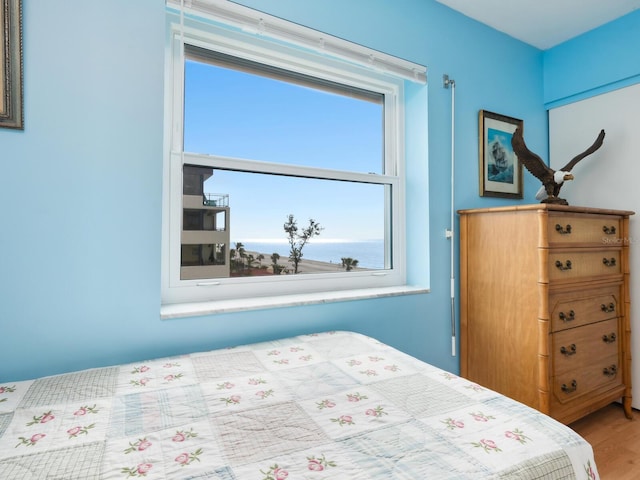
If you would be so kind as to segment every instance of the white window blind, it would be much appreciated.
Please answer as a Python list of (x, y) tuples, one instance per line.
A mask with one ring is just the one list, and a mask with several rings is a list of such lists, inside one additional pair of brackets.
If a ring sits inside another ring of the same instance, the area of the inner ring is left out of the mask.
[(422, 84), (426, 83), (426, 67), (385, 53), (343, 40), (337, 37), (286, 21), (253, 9), (232, 3), (227, 0), (167, 0), (167, 6), (172, 7), (186, 15), (200, 17), (233, 25), (247, 32), (284, 41), (319, 52), (325, 55), (348, 61), (358, 65), (414, 82)]

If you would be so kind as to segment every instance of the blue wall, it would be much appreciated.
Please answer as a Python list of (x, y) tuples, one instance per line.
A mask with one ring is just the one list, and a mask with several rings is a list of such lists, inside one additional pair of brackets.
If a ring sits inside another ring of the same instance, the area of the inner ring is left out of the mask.
[[(456, 186), (457, 208), (499, 205), (510, 201), (478, 197), (478, 110), (483, 109), (523, 119), (528, 143), (533, 150), (547, 151), (547, 123), (543, 95), (543, 53), (429, 0), (246, 0), (242, 3), (352, 41), (429, 66), (428, 112), (411, 112), (416, 118), (428, 114), (428, 153), (419, 145), (409, 145), (410, 158), (408, 257), (430, 272), (411, 271), (412, 280), (431, 282), (428, 294), (160, 321), (160, 257), (165, 21), (163, 0), (129, 0), (48, 2), (24, 0), (25, 131), (0, 130), (1, 161), (0, 216), (2, 223), (0, 238), (0, 382), (30, 377), (328, 329), (349, 329), (369, 334), (433, 364), (458, 372), (458, 359), (450, 355), (449, 242), (443, 234), (449, 226), (451, 115), (451, 90), (442, 88), (443, 73), (456, 81)], [(524, 203), (532, 203), (538, 182), (526, 174)]]
[(544, 100), (547, 107), (551, 108), (583, 99), (640, 82), (640, 10), (636, 11), (568, 41), (544, 52)]

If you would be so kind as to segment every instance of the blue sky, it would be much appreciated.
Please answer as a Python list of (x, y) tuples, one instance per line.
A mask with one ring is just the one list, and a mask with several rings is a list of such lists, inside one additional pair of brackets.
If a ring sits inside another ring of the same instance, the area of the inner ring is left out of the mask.
[[(185, 152), (213, 154), (232, 157), (326, 168), (381, 173), (383, 157), (382, 132), (382, 106), (378, 104), (188, 60), (186, 67), (185, 106)], [(380, 185), (361, 185), (310, 179), (298, 179), (233, 172), (217, 171), (207, 183), (205, 190), (210, 193), (224, 193), (230, 195), (232, 241), (247, 241), (257, 239), (285, 239), (282, 226), (291, 212), (295, 217), (303, 228), (311, 217), (325, 228), (317, 241), (335, 239), (379, 239), (383, 237), (382, 217), (384, 193)]]

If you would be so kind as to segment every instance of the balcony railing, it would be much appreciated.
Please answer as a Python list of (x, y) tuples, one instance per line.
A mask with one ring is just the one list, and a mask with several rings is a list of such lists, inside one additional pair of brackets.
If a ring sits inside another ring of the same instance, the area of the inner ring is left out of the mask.
[(229, 207), (229, 195), (227, 194), (203, 193), (203, 205), (207, 206), (216, 207)]

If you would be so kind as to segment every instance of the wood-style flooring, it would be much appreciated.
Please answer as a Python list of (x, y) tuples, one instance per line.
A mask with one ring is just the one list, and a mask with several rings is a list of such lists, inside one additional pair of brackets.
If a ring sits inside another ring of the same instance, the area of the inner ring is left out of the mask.
[(614, 403), (589, 415), (569, 425), (574, 430), (586, 439), (593, 446), (597, 468), (602, 480), (635, 480), (640, 479), (640, 411), (633, 410), (634, 416), (632, 420), (627, 419), (620, 404)]

